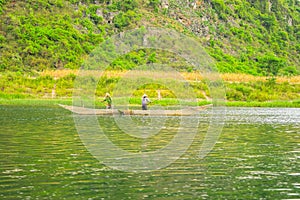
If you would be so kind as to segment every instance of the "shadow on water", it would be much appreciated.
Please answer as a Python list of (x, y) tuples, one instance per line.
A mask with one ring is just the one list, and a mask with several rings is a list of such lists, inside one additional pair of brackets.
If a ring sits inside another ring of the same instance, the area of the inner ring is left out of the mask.
[[(92, 156), (83, 144), (76, 130), (72, 114), (58, 107), (0, 106), (0, 199), (136, 199), (291, 199), (300, 198), (300, 162), (300, 109), (266, 108), (228, 108), (226, 122), (223, 131), (212, 152), (203, 159), (198, 158), (198, 153), (209, 125), (208, 121), (209, 111), (203, 112), (200, 116), (200, 122), (198, 132), (186, 153), (166, 168), (145, 173), (133, 173), (113, 170)], [(174, 136), (178, 128), (179, 118), (167, 118), (161, 131), (143, 138), (126, 134), (116, 125), (113, 117), (99, 117), (98, 120), (106, 135), (115, 144), (129, 152), (146, 152), (165, 147)], [(135, 118), (135, 123), (146, 124), (151, 122), (146, 118)]]

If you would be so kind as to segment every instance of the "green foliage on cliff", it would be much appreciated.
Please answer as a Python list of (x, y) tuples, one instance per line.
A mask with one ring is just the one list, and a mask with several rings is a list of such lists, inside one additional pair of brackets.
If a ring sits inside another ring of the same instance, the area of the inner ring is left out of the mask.
[(217, 65), (220, 71), (225, 72), (229, 72), (248, 73), (256, 75), (265, 75), (294, 74), (299, 72), (300, 58), (300, 52), (299, 45), (300, 39), (299, 35), (300, 27), (300, 2), (296, 0), (283, 1), (277, 0), (262, 1), (258, 0), (212, 0), (196, 1), (201, 5), (196, 8), (191, 5), (180, 4), (181, 0), (172, 0), (170, 5), (176, 12), (168, 12), (168, 16), (175, 18), (178, 16), (178, 12), (183, 13), (180, 17), (182, 23), (191, 31), (195, 33), (198, 37), (202, 39), (204, 45), (208, 51), (217, 61)]
[[(30, 0), (26, 1), (0, 0), (0, 71), (40, 71), (46, 69), (79, 68), (84, 60), (95, 47), (111, 35), (143, 25), (149, 25), (173, 28), (198, 38), (206, 50), (216, 60), (216, 64), (220, 72), (247, 73), (257, 75), (290, 75), (299, 74), (300, 58), (300, 2), (296, 0), (271, 0), (267, 1), (253, 0), (203, 0), (195, 1), (171, 0), (167, 1), (149, 0), (120, 0), (116, 1), (102, 0)], [(137, 51), (115, 61), (112, 67), (121, 69), (132, 68), (136, 65), (152, 62), (162, 63), (169, 54), (150, 51)], [(181, 68), (192, 69), (180, 64)]]

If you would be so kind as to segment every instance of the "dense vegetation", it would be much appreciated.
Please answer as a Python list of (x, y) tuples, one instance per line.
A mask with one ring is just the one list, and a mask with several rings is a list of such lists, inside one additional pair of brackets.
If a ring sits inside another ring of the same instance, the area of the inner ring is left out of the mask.
[[(0, 0), (0, 99), (49, 98), (55, 99), (62, 98), (71, 99), (76, 75), (74, 70), (70, 73), (62, 76), (44, 74), (45, 70), (55, 71), (59, 69), (59, 73), (64, 73), (63, 69), (79, 69), (90, 54), (100, 43), (115, 34), (141, 26), (156, 26), (170, 28), (184, 33), (198, 40), (209, 54), (215, 59), (218, 70), (223, 73), (230, 73), (229, 79), (225, 79), (226, 93), (227, 99), (232, 102), (236, 101), (251, 102), (246, 105), (262, 105), (256, 102), (269, 102), (266, 106), (272, 106), (270, 102), (283, 101), (289, 104), (281, 103), (275, 105), (299, 107), (300, 92), (299, 76), (293, 76), (300, 74), (300, 1), (296, 0), (148, 0), (31, 0), (24, 1), (7, 0)], [(150, 49), (139, 49), (116, 59), (111, 63), (110, 70), (127, 70), (144, 64), (155, 63), (167, 64), (179, 71), (185, 71), (194, 77), (193, 68), (186, 61), (170, 52)], [(142, 86), (134, 92), (132, 102), (138, 102), (141, 95), (145, 92), (151, 97), (156, 97), (158, 88), (166, 102), (160, 100), (159, 104), (173, 104), (174, 93), (156, 84)], [(117, 75), (112, 77), (101, 77), (95, 94), (100, 98), (107, 92), (112, 90), (121, 77)], [(190, 84), (198, 98), (204, 102), (210, 98), (209, 90), (204, 81), (191, 81)], [(251, 80), (243, 79), (235, 81), (232, 73), (249, 74), (263, 79)], [(278, 81), (281, 75), (289, 77), (282, 81)], [(291, 75), (298, 81), (291, 81)]]
[[(9, 72), (1, 75), (0, 82), (0, 100), (11, 99), (66, 99), (70, 101), (72, 97), (73, 93), (74, 82), (76, 77), (75, 72), (71, 71), (61, 76), (57, 76), (53, 74), (46, 73), (37, 77), (33, 77), (28, 75), (23, 75), (17, 72)], [(232, 102), (236, 101), (248, 103), (241, 105), (245, 106), (250, 105), (256, 106), (259, 105), (263, 102), (269, 102), (268, 106), (272, 105), (272, 102), (281, 101), (285, 103), (276, 104), (274, 105), (300, 107), (300, 83), (300, 75), (293, 82), (293, 84), (289, 83), (293, 81), (290, 77), (280, 81), (274, 78), (257, 80), (248, 80), (244, 78), (242, 82), (236, 81), (234, 77), (221, 77), (227, 80), (225, 83), (227, 100)], [(139, 103), (142, 95), (146, 92), (150, 98), (157, 99), (157, 90), (160, 90), (162, 100), (156, 102), (156, 104), (166, 104), (166, 100), (168, 105), (173, 104), (176, 100), (172, 91), (162, 85), (154, 84), (146, 84), (137, 88), (132, 95), (133, 100), (130, 101), (133, 103)], [(95, 93), (97, 99), (96, 103), (101, 104), (100, 102), (104, 96), (106, 92), (112, 92), (113, 96), (114, 89), (121, 78), (121, 75), (117, 72), (111, 71), (106, 75), (102, 76), (97, 84), (97, 87)], [(190, 81), (189, 83), (200, 103), (210, 101), (209, 97), (211, 96), (205, 80), (195, 82), (193, 77), (197, 76), (199, 73), (188, 73), (192, 78), (186, 77), (186, 80)], [(180, 80), (174, 80), (174, 85), (181, 85)], [(173, 98), (174, 100), (169, 100)], [(255, 102), (260, 102), (255, 104)]]
[[(45, 69), (59, 69), (66, 68), (77, 69), (98, 44), (113, 34), (143, 25), (170, 27), (198, 38), (211, 56), (215, 58), (219, 72), (247, 73), (257, 75), (294, 75), (299, 73), (300, 55), (300, 2), (296, 0), (271, 0), (267, 1), (253, 0), (205, 0), (197, 1), (171, 0), (167, 1), (153, 0), (118, 0), (114, 1), (102, 0), (95, 1), (89, 0), (30, 0), (26, 1), (0, 0), (0, 19), (1, 23), (0, 32), (0, 71), (9, 71), (24, 72), (41, 71)], [(126, 69), (148, 62), (164, 62), (169, 54), (147, 51), (138, 51), (129, 54), (113, 63), (113, 69)]]

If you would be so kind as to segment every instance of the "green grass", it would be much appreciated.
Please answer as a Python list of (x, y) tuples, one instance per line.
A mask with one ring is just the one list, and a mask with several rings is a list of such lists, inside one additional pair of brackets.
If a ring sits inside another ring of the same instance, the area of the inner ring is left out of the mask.
[[(0, 38), (0, 71), (31, 72), (49, 69), (79, 69), (85, 59), (101, 42), (118, 33), (140, 27), (144, 25), (149, 26), (167, 27), (195, 38), (215, 60), (219, 71), (225, 73), (245, 73), (255, 75), (294, 75), (299, 74), (300, 49), (299, 40), (299, 4), (297, 0), (289, 1), (272, 1), (272, 9), (268, 10), (268, 4), (264, 1), (254, 0), (250, 2), (246, 0), (237, 0), (225, 1), (221, 0), (203, 1), (197, 1), (197, 8), (192, 10), (190, 5), (184, 5), (183, 1), (169, 1), (169, 9), (162, 8), (158, 0), (145, 1), (141, 0), (123, 0), (105, 1), (75, 0), (44, 0), (16, 1), (0, 0), (0, 21), (2, 22)], [(113, 61), (111, 67), (115, 69), (129, 69), (147, 63), (168, 63), (181, 70), (192, 71), (192, 66), (183, 63), (180, 56), (168, 54), (159, 50), (147, 51), (141, 49), (135, 52), (131, 52)], [(102, 11), (104, 16), (99, 16), (98, 10)], [(114, 15), (113, 21), (106, 16)], [(202, 29), (194, 29), (195, 26)], [(288, 19), (292, 24), (287, 23)]]
[[(0, 104), (47, 105), (54, 105), (60, 103), (71, 105), (74, 87), (74, 83), (76, 76), (71, 74), (54, 79), (54, 75), (37, 75), (33, 78), (27, 74), (22, 74), (8, 72), (0, 74)], [(231, 80), (227, 74), (224, 84), (226, 93), (227, 106), (235, 106), (274, 107), (299, 107), (300, 91), (299, 77), (292, 77), (283, 81), (278, 77), (282, 81), (272, 81), (268, 80), (264, 81), (260, 79), (250, 81), (242, 77), (237, 81)], [(183, 101), (179, 102), (175, 97), (171, 89), (165, 88), (158, 84), (149, 84), (143, 85), (132, 92), (132, 97), (126, 97), (130, 88), (122, 87), (122, 91), (124, 95), (117, 93), (121, 96), (125, 96), (125, 98), (116, 98), (114, 95), (115, 88), (121, 76), (117, 74), (102, 77), (97, 84), (95, 95), (97, 100), (95, 103), (96, 107), (105, 107), (105, 103), (101, 102), (106, 92), (111, 92), (114, 105), (126, 105), (128, 104), (139, 107), (141, 103), (141, 97), (145, 92), (153, 102), (151, 105), (162, 106), (170, 106), (183, 105), (194, 106), (207, 104), (210, 102), (204, 99), (206, 97), (211, 98), (211, 94), (205, 81), (196, 81), (190, 76), (196, 74), (190, 73), (185, 76), (192, 78), (186, 80), (190, 81), (190, 87), (193, 91), (198, 101)], [(157, 96), (157, 90), (161, 91), (162, 100), (156, 100)], [(173, 85), (181, 84), (178, 80), (174, 80)], [(186, 90), (180, 90), (180, 94), (185, 94)], [(51, 95), (54, 90), (56, 95)]]
[[(54, 106), (59, 104), (72, 105), (72, 98), (60, 99), (6, 99), (0, 98), (0, 105), (22, 105), (45, 106)], [(296, 100), (290, 101), (271, 101), (265, 102), (251, 101), (247, 102), (243, 101), (228, 101), (224, 104), (229, 107), (291, 107), (300, 108), (300, 99)], [(180, 105), (198, 106), (210, 104), (212, 102), (206, 101), (200, 101), (191, 103), (183, 104), (176, 104), (179, 102), (175, 99), (164, 99), (159, 101), (154, 101), (154, 103), (149, 105), (149, 107), (154, 106), (166, 106), (170, 107)], [(140, 107), (140, 99), (136, 98), (134, 100), (130, 99), (129, 104), (130, 108), (134, 109)], [(100, 108), (105, 108), (105, 103), (102, 103), (100, 99), (95, 100), (95, 107)], [(116, 106), (115, 102), (112, 103)]]
[[(72, 98), (60, 99), (6, 99), (0, 98), (0, 105), (35, 105), (39, 106), (56, 105), (61, 104), (72, 105), (73, 100)], [(151, 102), (148, 106), (175, 106), (179, 105), (194, 106), (198, 106), (210, 104), (212, 102), (206, 101), (191, 102), (185, 101), (181, 101), (181, 102), (176, 99), (172, 99), (168, 98), (170, 99), (164, 99), (155, 101), (154, 99), (152, 104)], [(125, 105), (136, 106), (140, 106), (141, 102), (141, 98), (115, 98), (117, 99), (113, 99), (113, 105)], [(106, 107), (105, 106), (105, 102), (101, 102), (102, 98), (97, 98), (95, 101), (95, 107), (102, 108)]]
[(226, 102), (226, 106), (231, 107), (291, 107), (300, 108), (300, 98), (299, 100), (289, 101), (270, 101), (264, 102), (252, 101), (248, 102), (242, 101), (230, 101)]
[[(203, 99), (191, 101), (185, 100), (181, 100), (174, 98), (163, 98), (159, 100), (154, 98), (150, 98), (151, 102), (150, 101), (149, 106), (179, 106), (177, 105), (184, 106), (198, 106), (210, 104), (212, 103), (210, 101), (202, 100)], [(141, 98), (137, 97), (133, 97), (129, 98), (115, 98), (113, 104), (118, 104), (125, 105), (129, 103), (129, 105), (141, 105)]]
[(51, 106), (61, 104), (72, 105), (72, 100), (71, 98), (65, 99), (1, 99), (0, 97), (0, 105), (26, 105), (43, 106)]

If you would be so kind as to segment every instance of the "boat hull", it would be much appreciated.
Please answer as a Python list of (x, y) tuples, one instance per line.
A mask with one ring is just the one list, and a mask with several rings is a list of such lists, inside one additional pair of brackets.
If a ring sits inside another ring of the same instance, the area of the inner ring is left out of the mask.
[(74, 113), (82, 115), (137, 115), (148, 116), (146, 115), (153, 116), (188, 116), (195, 115), (199, 113), (199, 111), (203, 110), (211, 106), (212, 105), (208, 105), (190, 108), (178, 110), (121, 110), (123, 111), (116, 109), (96, 109), (80, 107), (75, 106), (71, 106), (59, 104), (59, 106), (60, 106)]

